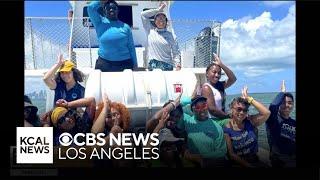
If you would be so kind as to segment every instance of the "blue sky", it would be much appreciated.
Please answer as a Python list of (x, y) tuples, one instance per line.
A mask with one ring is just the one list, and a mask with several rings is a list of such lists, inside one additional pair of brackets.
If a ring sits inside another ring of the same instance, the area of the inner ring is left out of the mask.
[[(289, 1), (267, 1), (263, 2), (259, 1), (207, 1), (203, 2), (195, 1), (175, 1), (171, 8), (171, 17), (173, 20), (178, 19), (196, 19), (201, 20), (206, 19), (222, 21), (221, 44), (221, 57), (223, 62), (234, 71), (238, 79), (236, 83), (226, 91), (229, 94), (237, 94), (241, 92), (241, 88), (246, 84), (249, 88), (249, 92), (272, 92), (279, 91), (280, 83), (282, 79), (286, 80), (287, 91), (295, 91), (295, 81), (296, 77), (295, 68), (295, 2)], [(65, 17), (70, 6), (68, 1), (25, 1), (25, 16), (31, 17), (38, 16), (52, 16)]]

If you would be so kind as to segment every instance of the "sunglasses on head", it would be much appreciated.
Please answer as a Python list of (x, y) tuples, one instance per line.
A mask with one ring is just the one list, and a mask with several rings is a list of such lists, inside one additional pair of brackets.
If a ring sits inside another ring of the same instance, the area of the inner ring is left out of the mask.
[(246, 108), (242, 108), (238, 107), (233, 109), (237, 110), (235, 111), (239, 113), (241, 112), (241, 111), (245, 113), (249, 112), (248, 111), (248, 109)]
[(203, 103), (199, 103), (194, 106), (194, 109), (197, 111), (204, 110), (202, 109), (207, 109), (207, 103), (205, 102)]

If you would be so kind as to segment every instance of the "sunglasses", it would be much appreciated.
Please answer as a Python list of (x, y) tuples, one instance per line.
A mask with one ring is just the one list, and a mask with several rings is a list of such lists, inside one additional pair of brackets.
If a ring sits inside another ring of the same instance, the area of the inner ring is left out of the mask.
[(107, 114), (107, 118), (110, 118), (115, 117), (121, 114), (117, 112), (113, 113), (109, 113)]
[(200, 104), (196, 104), (194, 107), (194, 108), (196, 111), (200, 111), (206, 109), (207, 109), (207, 103), (202, 103)]
[(241, 111), (245, 113), (249, 112), (248, 111), (248, 109), (247, 108), (243, 108), (237, 107), (239, 108), (233, 108), (237, 111), (236, 112), (240, 113)]
[(68, 110), (68, 111), (65, 115), (58, 119), (58, 124), (61, 124), (65, 122), (67, 117), (75, 117), (75, 116), (77, 112), (74, 110)]

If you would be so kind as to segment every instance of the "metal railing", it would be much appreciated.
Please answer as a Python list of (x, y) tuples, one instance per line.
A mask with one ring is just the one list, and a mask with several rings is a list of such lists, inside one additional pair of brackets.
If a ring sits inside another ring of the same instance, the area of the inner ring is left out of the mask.
[[(73, 28), (76, 28), (77, 32), (77, 37), (71, 38), (71, 23), (69, 23), (68, 18), (40, 17), (25, 17), (25, 29), (24, 33), (25, 39), (25, 70), (48, 69), (56, 62), (58, 54), (62, 53), (64, 57), (70, 57), (78, 64), (88, 64), (88, 66), (92, 67), (92, 61), (96, 51), (92, 51), (93, 45), (98, 43), (92, 32), (90, 35), (90, 27), (83, 25), (88, 20), (80, 18), (73, 19)], [(205, 67), (212, 62), (212, 52), (220, 55), (220, 35), (221, 23), (210, 20), (175, 20), (168, 23), (174, 30), (182, 56), (182, 63), (183, 67)], [(81, 48), (86, 48), (86, 55), (79, 57), (73, 49), (74, 47)]]

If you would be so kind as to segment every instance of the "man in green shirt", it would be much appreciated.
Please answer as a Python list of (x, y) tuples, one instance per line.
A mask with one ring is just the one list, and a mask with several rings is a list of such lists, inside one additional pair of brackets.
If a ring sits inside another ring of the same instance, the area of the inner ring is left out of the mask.
[(191, 103), (190, 107), (194, 115), (191, 116), (185, 113), (184, 114), (183, 118), (178, 121), (177, 125), (180, 129), (184, 129), (187, 134), (187, 150), (184, 157), (202, 166), (208, 166), (213, 167), (226, 165), (226, 160), (227, 148), (222, 127), (212, 119), (208, 117), (208, 108), (206, 98), (202, 96), (197, 96), (192, 99), (187, 97), (183, 97), (180, 102), (184, 106)]

